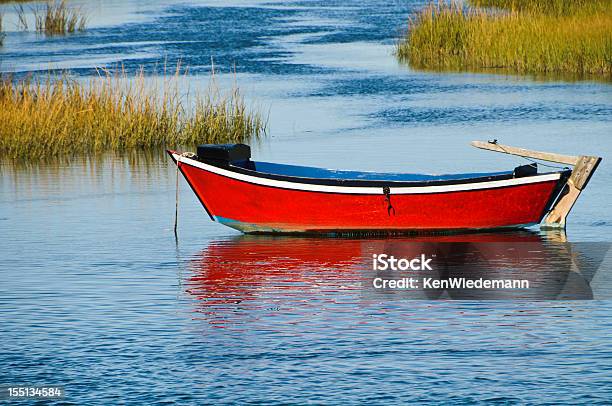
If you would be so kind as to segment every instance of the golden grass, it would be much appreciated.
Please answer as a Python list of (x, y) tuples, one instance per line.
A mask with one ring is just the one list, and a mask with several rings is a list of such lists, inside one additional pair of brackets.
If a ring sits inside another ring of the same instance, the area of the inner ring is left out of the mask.
[(23, 31), (27, 31), (29, 27), (28, 26), (28, 22), (25, 10), (24, 9), (23, 5), (20, 4), (14, 7), (18, 22), (17, 23), (19, 29)]
[(610, 9), (610, 0), (469, 0), (470, 4), (477, 7), (484, 7), (497, 8), (516, 11), (525, 11), (542, 13), (552, 15), (590, 14), (609, 11)]
[(214, 76), (205, 96), (195, 96), (193, 103), (180, 97), (178, 82), (179, 70), (172, 77), (164, 77), (162, 86), (149, 84), (142, 72), (134, 78), (128, 78), (123, 74), (105, 74), (84, 84), (65, 76), (48, 76), (43, 80), (34, 79), (14, 80), (8, 76), (0, 79), (0, 154), (14, 160), (22, 159), (34, 161), (49, 157), (68, 156), (85, 153), (93, 154), (105, 151), (121, 151), (135, 148), (191, 146), (202, 143), (242, 142), (265, 133), (266, 123), (259, 113), (249, 112), (238, 89), (223, 95), (214, 83)]
[(80, 9), (70, 8), (66, 5), (66, 0), (57, 0), (53, 1), (48, 1), (42, 9), (34, 8), (36, 31), (50, 35), (72, 33), (76, 31), (84, 31), (87, 20), (86, 16)]
[[(479, 4), (515, 4), (515, 10), (498, 12), (469, 8), (465, 9), (457, 4), (438, 3), (430, 5), (410, 19), (408, 33), (397, 43), (397, 56), (417, 68), (463, 70), (498, 69), (521, 73), (571, 74), (580, 76), (597, 75), (608, 80), (612, 79), (612, 2), (579, 12), (566, 13), (552, 10), (548, 13), (540, 11), (534, 6), (530, 9), (524, 4), (544, 2), (535, 0), (478, 0)], [(520, 11), (516, 10), (518, 3), (524, 3)]]
[[(81, 8), (72, 8), (67, 5), (66, 0), (56, 0), (54, 1), (47, 1), (42, 7), (36, 6), (30, 7), (34, 17), (36, 31), (49, 35), (61, 35), (85, 30), (88, 18)], [(14, 7), (18, 22), (17, 23), (19, 29), (26, 31), (28, 30), (28, 22), (26, 12), (22, 4), (19, 4)], [(0, 25), (0, 45), (2, 45), (2, 39), (5, 38)]]

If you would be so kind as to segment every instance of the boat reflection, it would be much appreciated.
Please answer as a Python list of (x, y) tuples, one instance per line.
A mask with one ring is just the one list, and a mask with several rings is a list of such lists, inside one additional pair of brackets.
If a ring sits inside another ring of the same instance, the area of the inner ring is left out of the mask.
[[(190, 261), (186, 289), (204, 309), (219, 305), (281, 302), (285, 300), (362, 301), (402, 298), (421, 299), (487, 300), (494, 299), (561, 300), (588, 300), (594, 298), (590, 282), (600, 265), (608, 246), (595, 243), (579, 245), (567, 243), (563, 234), (541, 234), (524, 231), (517, 232), (444, 236), (354, 239), (308, 238), (260, 236), (244, 236), (213, 241)], [(432, 288), (423, 286), (413, 289), (396, 290), (390, 289), (377, 290), (372, 288), (372, 278), (386, 274), (372, 270), (372, 255), (384, 253), (399, 258), (413, 258), (423, 255), (434, 258), (431, 271), (406, 271), (405, 276), (449, 280), (454, 278), (524, 280), (529, 282), (529, 289), (467, 288)]]
[[(364, 291), (369, 298), (447, 299), (464, 300), (494, 300), (507, 299), (530, 300), (590, 300), (594, 298), (590, 283), (600, 266), (610, 244), (604, 243), (568, 243), (562, 234), (511, 233), (504, 236), (481, 236), (454, 241), (426, 240), (410, 242), (400, 241), (389, 241), (382, 243), (373, 243), (369, 248), (372, 253), (383, 253), (396, 258), (431, 258), (430, 269), (399, 271), (381, 270), (373, 271), (369, 269), (364, 273), (370, 284), (364, 284)], [(381, 285), (380, 280), (397, 280), (403, 278), (414, 278), (416, 289), (395, 289), (391, 288), (373, 289)], [(374, 278), (378, 278), (378, 284), (374, 285)]]
[(213, 241), (191, 260), (189, 267), (192, 272), (187, 282), (187, 291), (208, 305), (238, 303), (260, 298), (268, 294), (282, 296), (292, 295), (299, 296), (327, 289), (336, 291), (360, 289), (358, 267), (363, 261), (361, 254), (362, 241), (355, 240), (308, 238), (275, 237), (251, 235), (243, 235), (233, 238)]

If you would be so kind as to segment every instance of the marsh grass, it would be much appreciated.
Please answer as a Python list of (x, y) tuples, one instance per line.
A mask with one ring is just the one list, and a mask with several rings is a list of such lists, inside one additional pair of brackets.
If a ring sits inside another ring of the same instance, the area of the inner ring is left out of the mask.
[(23, 31), (27, 31), (29, 28), (29, 26), (26, 13), (24, 8), (23, 5), (19, 4), (19, 5), (15, 6), (15, 13), (17, 17), (17, 25), (19, 29)]
[(101, 153), (105, 151), (122, 151), (140, 148), (174, 148), (202, 143), (243, 142), (265, 133), (266, 122), (260, 113), (249, 111), (242, 96), (237, 88), (229, 92), (221, 92), (213, 77), (205, 95), (181, 96), (179, 81), (181, 75), (178, 68), (174, 75), (164, 76), (161, 84), (150, 83), (142, 72), (130, 79), (123, 73), (105, 73), (84, 83), (77, 81), (66, 75), (16, 80), (6, 76), (0, 79), (0, 152), (4, 157), (34, 161), (51, 157)]
[[(30, 8), (34, 18), (34, 24), (37, 32), (47, 35), (63, 35), (85, 30), (88, 18), (85, 12), (80, 8), (72, 8), (68, 6), (66, 0), (55, 0), (53, 1), (47, 1), (43, 6), (37, 5)], [(26, 32), (29, 28), (27, 12), (22, 4), (18, 4), (14, 7), (17, 20), (17, 28)], [(2, 31), (0, 25), (0, 41), (3, 37)]]
[(410, 19), (408, 33), (397, 43), (396, 54), (400, 60), (407, 61), (415, 68), (451, 70), (501, 70), (521, 73), (548, 74), (571, 74), (579, 77), (594, 75), (612, 80), (612, 1), (603, 2), (581, 9), (567, 1), (557, 0), (552, 1), (566, 6), (542, 6), (544, 0), (478, 0), (478, 4), (505, 7), (500, 11), (465, 8), (456, 3), (432, 3)]
[(48, 1), (42, 8), (33, 8), (36, 30), (47, 35), (54, 35), (72, 33), (79, 31), (84, 31), (87, 21), (87, 17), (83, 11), (79, 8), (71, 8), (67, 6), (66, 0), (56, 0), (54, 1)]
[(496, 8), (517, 11), (526, 11), (546, 14), (551, 15), (573, 15), (580, 14), (584, 15), (605, 12), (610, 10), (610, 0), (469, 0), (470, 4), (476, 7), (481, 7)]

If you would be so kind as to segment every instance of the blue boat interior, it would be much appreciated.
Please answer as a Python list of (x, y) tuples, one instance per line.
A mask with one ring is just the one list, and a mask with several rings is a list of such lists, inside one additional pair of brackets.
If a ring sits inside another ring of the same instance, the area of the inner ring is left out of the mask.
[(512, 175), (513, 171), (478, 173), (436, 174), (392, 173), (364, 172), (360, 171), (338, 170), (274, 163), (254, 161), (233, 162), (232, 165), (266, 174), (315, 179), (369, 180), (378, 181), (404, 181), (408, 182), (431, 181), (439, 181), (478, 178), (505, 175)]
[(251, 160), (250, 146), (243, 144), (207, 144), (198, 146), (197, 156), (200, 161), (215, 165), (226, 166), (232, 166), (240, 171), (255, 172), (265, 177), (294, 178), (308, 179), (314, 182), (340, 182), (344, 184), (352, 181), (371, 182), (406, 182), (410, 183), (431, 182), (458, 182), (476, 179), (484, 180), (492, 178), (519, 177), (537, 175), (537, 164), (532, 164), (519, 166), (510, 171), (475, 173), (433, 174), (401, 173), (386, 173), (328, 169), (313, 167), (255, 161)]

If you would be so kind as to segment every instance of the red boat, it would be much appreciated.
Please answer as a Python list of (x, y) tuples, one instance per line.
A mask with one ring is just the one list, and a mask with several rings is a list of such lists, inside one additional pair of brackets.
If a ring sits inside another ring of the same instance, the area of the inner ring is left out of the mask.
[(555, 162), (574, 163), (574, 168), (538, 174), (536, 164), (524, 165), (505, 172), (436, 175), (362, 172), (316, 168), (256, 161), (251, 160), (250, 148), (243, 144), (203, 145), (198, 147), (197, 154), (168, 151), (212, 220), (247, 233), (386, 233), (441, 232), (524, 227), (540, 223), (543, 219), (550, 227), (564, 227), (567, 214), (602, 158), (585, 156), (574, 157), (520, 149), (491, 143), (474, 143), (477, 147)]

